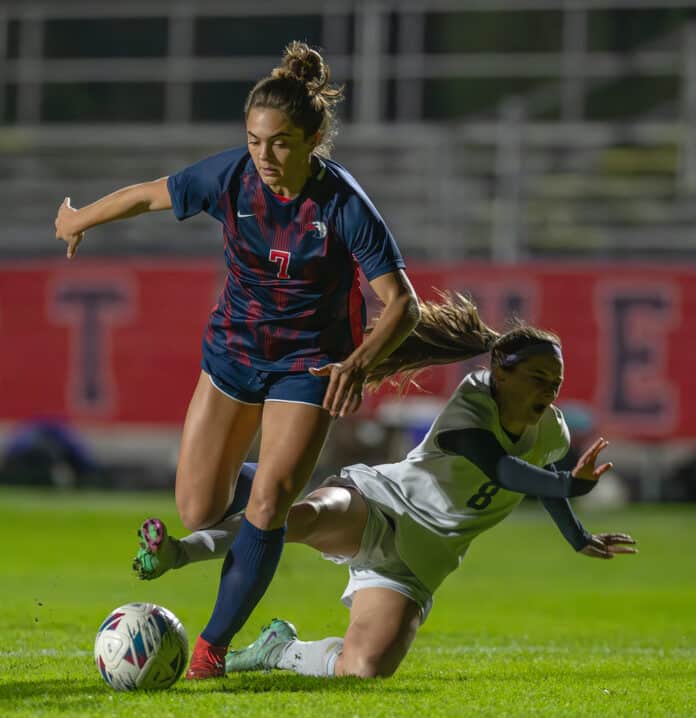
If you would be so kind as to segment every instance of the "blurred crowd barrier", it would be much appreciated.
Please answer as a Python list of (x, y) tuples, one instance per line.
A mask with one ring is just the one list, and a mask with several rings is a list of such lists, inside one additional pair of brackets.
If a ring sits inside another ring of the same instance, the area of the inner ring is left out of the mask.
[[(507, 263), (550, 258), (694, 260), (696, 253), (696, 158), (691, 169), (689, 143), (696, 145), (696, 119), (691, 127), (669, 121), (635, 121), (630, 124), (530, 122), (515, 114), (489, 120), (450, 124), (342, 125), (333, 155), (357, 178), (391, 228), (405, 256), (412, 260), (443, 262), (479, 257)], [(0, 257), (55, 255), (58, 250), (50, 228), (57, 208), (66, 194), (78, 208), (122, 186), (170, 175), (203, 157), (246, 143), (244, 128), (235, 120), (234, 124), (159, 127), (155, 125), (49, 126), (0, 130), (0, 211), (3, 217)], [(138, 222), (107, 225), (90, 234), (89, 255), (126, 254), (220, 256), (220, 230), (204, 216), (176, 225), (170, 213), (158, 213)]]
[[(222, 283), (220, 230), (202, 216), (177, 226), (168, 212), (96, 228), (82, 246), (76, 262), (66, 263), (52, 233), (52, 220), (64, 195), (78, 208), (119, 187), (171, 174), (202, 157), (246, 142), (241, 111), (249, 88), (277, 64), (284, 44), (299, 38), (323, 49), (336, 82), (346, 84), (334, 157), (355, 175), (394, 232), (420, 296), (433, 299), (437, 287), (472, 295), (487, 322), (500, 329), (512, 314), (561, 334), (568, 368), (560, 400), (574, 435), (573, 456), (599, 432), (609, 438), (616, 471), (614, 498), (696, 499), (696, 413), (689, 359), (693, 336), (696, 261), (696, 8), (693, 3), (656, 0), (516, 0), (389, 0), (281, 0), (277, 2), (124, 0), (117, 4), (77, 0), (0, 0), (0, 396), (0, 481), (65, 486), (167, 487), (172, 484), (181, 422), (198, 372), (199, 348), (206, 317)], [(467, 370), (486, 362), (481, 359), (428, 371), (420, 380), (424, 390), (399, 397), (388, 387), (368, 397), (358, 417), (336, 422), (317, 469), (318, 476), (353, 461), (380, 462), (397, 459), (414, 444)]]
[[(135, 0), (108, 3), (85, 0), (0, 0), (0, 211), (4, 219), (0, 256), (46, 252), (51, 240), (47, 222), (65, 193), (78, 207), (122, 185), (168, 175), (203, 156), (246, 142), (241, 113), (248, 90), (278, 63), (283, 46), (298, 38), (323, 49), (335, 82), (346, 85), (346, 101), (338, 105), (340, 128), (334, 155), (359, 179), (390, 225), (407, 257), (427, 261), (478, 256), (511, 263), (544, 256), (693, 257), (696, 250), (696, 12), (695, 3), (670, 0), (515, 0), (389, 0), (279, 0), (275, 2)], [(214, 233), (197, 233), (194, 222), (175, 232), (165, 220), (151, 222), (146, 232), (129, 226), (103, 229), (105, 240), (96, 251), (212, 253), (220, 246)]]
[[(13, 350), (0, 353), (0, 417), (7, 427), (44, 422), (59, 422), (102, 438), (122, 460), (149, 450), (163, 452), (171, 469), (176, 454), (176, 436), (198, 373), (201, 341), (207, 315), (221, 287), (220, 266), (213, 260), (122, 258), (108, 260), (80, 259), (75, 262), (39, 260), (7, 262), (0, 266), (0, 342)], [(696, 267), (687, 265), (578, 262), (502, 265), (479, 261), (444, 265), (411, 263), (408, 271), (421, 298), (437, 300), (436, 289), (459, 291), (473, 297), (487, 323), (502, 330), (508, 317), (518, 316), (533, 324), (558, 332), (563, 340), (567, 368), (559, 404), (567, 406), (568, 422), (581, 440), (601, 433), (612, 440), (627, 471), (636, 480), (636, 495), (657, 499), (665, 492), (651, 487), (687, 460), (696, 436), (696, 406), (688, 400), (696, 388), (690, 358), (696, 330)], [(484, 356), (468, 362), (429, 369), (420, 379), (421, 388), (399, 397), (389, 386), (367, 397), (356, 426), (338, 421), (331, 462), (391, 461), (416, 442), (466, 371), (487, 363)], [(378, 311), (370, 296), (368, 314)]]

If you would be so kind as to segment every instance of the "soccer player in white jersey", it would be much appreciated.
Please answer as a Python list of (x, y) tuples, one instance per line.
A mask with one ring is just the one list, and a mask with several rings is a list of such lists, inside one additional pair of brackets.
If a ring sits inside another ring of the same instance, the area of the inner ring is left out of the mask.
[[(361, 464), (349, 466), (292, 507), (288, 517), (287, 540), (315, 547), (329, 559), (349, 566), (350, 580), (341, 600), (350, 608), (350, 622), (345, 636), (310, 642), (299, 641), (293, 625), (276, 618), (249, 647), (227, 653), (226, 671), (284, 669), (307, 675), (389, 676), (397, 669), (432, 607), (432, 595), (447, 575), (457, 568), (474, 538), (506, 517), (526, 495), (538, 496), (574, 550), (589, 556), (607, 559), (636, 552), (633, 538), (623, 533), (589, 534), (574, 515), (567, 498), (589, 492), (612, 464), (597, 462), (608, 441), (599, 437), (579, 460), (572, 472), (557, 471), (552, 464), (567, 453), (570, 435), (560, 410), (553, 405), (563, 380), (563, 362), (560, 339), (554, 334), (522, 324), (500, 336), (481, 321), (474, 306), (461, 296), (443, 295), (443, 302), (422, 304), (420, 322), (410, 337), (367, 378), (375, 382), (400, 373), (403, 382), (424, 366), (459, 360), (489, 351), (491, 369), (472, 372), (463, 379), (421, 443), (400, 462), (369, 467)], [(150, 579), (191, 562), (225, 555), (242, 517), (237, 513), (210, 530), (197, 532), (179, 540), (169, 538), (160, 521), (150, 518), (141, 528), (141, 547), (133, 565), (142, 578)], [(159, 537), (155, 542), (145, 540), (149, 534)]]

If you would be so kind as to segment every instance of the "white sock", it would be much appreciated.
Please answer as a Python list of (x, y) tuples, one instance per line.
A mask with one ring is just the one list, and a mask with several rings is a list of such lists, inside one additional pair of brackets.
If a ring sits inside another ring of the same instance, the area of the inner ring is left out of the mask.
[(335, 667), (336, 661), (342, 650), (344, 642), (342, 638), (331, 637), (319, 641), (307, 642), (296, 640), (290, 642), (284, 646), (276, 664), (276, 668), (293, 671), (298, 674), (321, 677), (333, 677), (335, 673)]
[(225, 557), (240, 528), (244, 512), (240, 512), (224, 519), (219, 523), (207, 529), (194, 532), (178, 540), (179, 546), (176, 568), (191, 563)]

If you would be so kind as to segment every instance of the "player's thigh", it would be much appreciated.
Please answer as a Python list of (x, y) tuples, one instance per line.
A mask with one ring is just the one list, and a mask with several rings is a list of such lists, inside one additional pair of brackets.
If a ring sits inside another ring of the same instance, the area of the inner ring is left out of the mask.
[(290, 401), (266, 401), (264, 405), (258, 465), (246, 511), (246, 515), (250, 522), (260, 528), (269, 529), (283, 525), (291, 505), (309, 479), (324, 443), (331, 423), (331, 415), (319, 406)]
[(367, 502), (357, 490), (339, 486), (327, 486), (315, 490), (291, 507), (287, 523), (287, 541), (306, 544), (324, 553), (336, 556), (351, 557), (358, 553), (369, 514)]
[(406, 596), (391, 589), (374, 587), (360, 590), (353, 595), (349, 626), (345, 636), (343, 651), (336, 664), (336, 675), (354, 675), (364, 677), (389, 676), (393, 674), (407, 653), (416, 635), (420, 622), (420, 610), (418, 604)]
[(187, 528), (194, 530), (213, 524), (221, 518), (230, 500), (231, 489), (259, 428), (262, 412), (262, 405), (245, 404), (229, 397), (213, 386), (206, 374), (202, 372), (189, 405), (183, 429), (176, 479), (176, 502), (182, 521)]

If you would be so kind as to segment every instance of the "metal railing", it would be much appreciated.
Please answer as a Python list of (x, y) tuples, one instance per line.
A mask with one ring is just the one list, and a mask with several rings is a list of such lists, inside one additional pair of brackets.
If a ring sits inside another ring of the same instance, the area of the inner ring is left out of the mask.
[[(122, 0), (119, 4), (66, 0), (55, 2), (0, 0), (0, 118), (8, 87), (16, 88), (16, 121), (0, 129), (0, 210), (6, 219), (0, 253), (53, 251), (40, 227), (64, 193), (80, 204), (118, 185), (169, 173), (208, 152), (244, 142), (240, 125), (193, 122), (194, 84), (209, 81), (253, 82), (276, 64), (278, 56), (201, 57), (195, 51), (196, 22), (203, 18), (321, 17), (319, 38), (337, 80), (348, 83), (352, 99), (335, 152), (358, 177), (394, 229), (404, 251), (415, 256), (441, 259), (479, 255), (506, 262), (553, 253), (613, 255), (623, 252), (695, 254), (693, 195), (696, 191), (696, 24), (687, 21), (666, 37), (626, 53), (588, 51), (587, 20), (591, 13), (609, 9), (696, 8), (696, 2), (649, 2), (645, 0), (518, 0), (515, 4), (498, 0), (296, 0), (292, 2), (200, 0), (196, 3)], [(553, 52), (426, 52), (425, 33), (428, 19), (439, 15), (500, 11), (558, 13), (562, 34), (560, 50)], [(59, 125), (42, 118), (42, 90), (49, 83), (129, 83), (145, 81), (165, 86), (162, 122), (154, 125)], [(157, 58), (56, 58), (45, 56), (45, 24), (62, 19), (166, 18), (167, 54)], [(627, 122), (589, 122), (584, 115), (586, 93), (595, 84), (637, 74), (680, 78), (678, 97), (659, 122), (637, 116)], [(528, 93), (506, 98), (488, 114), (441, 122), (424, 122), (424, 94), (427, 81), (466, 78), (548, 78)], [(170, 251), (170, 228), (153, 219), (146, 240), (122, 228), (99, 230), (117, 233), (124, 251)], [(198, 226), (178, 233), (180, 251), (218, 251), (217, 234), (201, 233)], [(541, 121), (537, 115), (556, 102), (560, 121)], [(393, 87), (393, 122), (386, 122), (388, 88)], [(619, 150), (625, 154), (622, 166), (611, 160)], [(26, 196), (42, 207), (29, 212)], [(659, 154), (662, 158), (652, 170), (648, 164)]]

